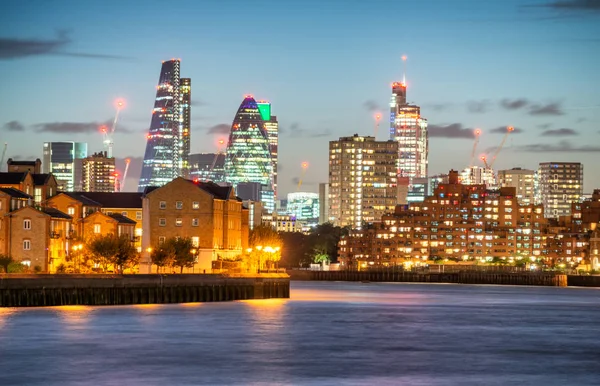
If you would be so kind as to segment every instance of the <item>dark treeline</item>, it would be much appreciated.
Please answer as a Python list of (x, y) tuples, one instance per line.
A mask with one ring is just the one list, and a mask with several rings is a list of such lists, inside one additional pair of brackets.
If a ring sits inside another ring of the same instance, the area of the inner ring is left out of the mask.
[(330, 223), (324, 223), (313, 228), (309, 234), (305, 234), (298, 232), (281, 232), (282, 246), (281, 260), (279, 264), (280, 267), (290, 268), (307, 267), (312, 263), (319, 263), (323, 261), (336, 262), (338, 254), (338, 243), (341, 237), (348, 234), (348, 229), (335, 226)]

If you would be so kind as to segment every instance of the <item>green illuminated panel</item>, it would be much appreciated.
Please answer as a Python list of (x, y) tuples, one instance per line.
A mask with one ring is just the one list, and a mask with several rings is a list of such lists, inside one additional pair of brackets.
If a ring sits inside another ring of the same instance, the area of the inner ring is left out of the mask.
[(264, 103), (258, 102), (257, 105), (262, 118), (265, 121), (269, 121), (271, 118), (271, 104), (269, 103)]

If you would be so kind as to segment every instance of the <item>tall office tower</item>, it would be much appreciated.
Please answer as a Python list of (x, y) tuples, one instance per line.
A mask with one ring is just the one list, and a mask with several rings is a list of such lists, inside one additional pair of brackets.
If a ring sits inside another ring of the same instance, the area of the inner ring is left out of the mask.
[(87, 143), (75, 142), (45, 142), (43, 146), (43, 160), (42, 165), (43, 173), (52, 173), (56, 179), (58, 184), (58, 189), (62, 191), (80, 191), (82, 187), (81, 183), (82, 179), (82, 160), (87, 157)]
[(557, 218), (560, 216), (567, 216), (571, 214), (571, 203), (580, 202), (583, 192), (583, 166), (581, 163), (569, 162), (548, 162), (539, 164), (539, 182), (540, 198), (544, 208), (544, 216), (547, 218)]
[(398, 142), (392, 141), (375, 141), (374, 137), (353, 135), (353, 137), (342, 137), (337, 141), (329, 141), (329, 188), (330, 210), (329, 215), (334, 225), (360, 228), (363, 224), (378, 221), (384, 213), (393, 211), (399, 199), (399, 192), (397, 180), (396, 166), (398, 157)]
[(161, 186), (184, 174), (184, 167), (187, 163), (187, 158), (189, 154), (191, 81), (187, 78), (182, 80), (180, 76), (180, 60), (172, 60), (163, 62), (159, 79), (149, 132), (147, 136), (147, 144), (138, 187), (138, 191), (143, 192), (147, 186)]
[(330, 221), (329, 216), (329, 183), (319, 183), (319, 224), (323, 224)]
[(212, 181), (216, 183), (224, 182), (224, 171), (225, 153), (199, 153), (197, 154), (190, 154), (189, 159), (189, 178), (194, 180), (205, 181)]
[(87, 157), (82, 160), (82, 190), (86, 192), (115, 192), (115, 157), (107, 157), (107, 152), (99, 152)]
[(274, 182), (272, 153), (269, 144), (269, 137), (257, 104), (253, 97), (250, 95), (245, 97), (240, 106), (233, 121), (227, 147), (225, 162), (225, 181), (235, 187), (240, 183), (251, 182), (263, 184), (262, 193), (262, 201), (265, 208), (274, 209)]
[(500, 187), (512, 187), (516, 188), (517, 199), (518, 199), (520, 203), (526, 205), (535, 203), (535, 191), (534, 187), (535, 173), (534, 171), (520, 168), (515, 168), (508, 170), (498, 170), (498, 183)]
[(275, 196), (277, 199), (277, 182), (278, 148), (278, 124), (277, 117), (271, 114), (271, 103), (263, 100), (256, 102), (262, 118), (264, 122), (264, 126), (268, 136), (269, 143), (272, 161), (273, 161), (273, 187)]
[(410, 182), (414, 178), (426, 178), (428, 174), (428, 143), (427, 120), (420, 116), (420, 107), (416, 105), (407, 104), (406, 99), (406, 82), (394, 82), (392, 85), (392, 96), (390, 106), (390, 139), (398, 142), (398, 172), (401, 177), (408, 177)]
[(308, 192), (294, 192), (292, 193), (288, 193), (287, 198), (287, 213), (299, 220), (305, 222), (309, 225), (317, 225), (319, 218), (319, 194)]
[(496, 177), (492, 169), (476, 166), (472, 166), (463, 170), (460, 175), (460, 180), (461, 184), (466, 185), (485, 185), (487, 189), (497, 189), (497, 185)]
[(181, 107), (180, 121), (181, 125), (180, 129), (181, 135), (181, 147), (180, 151), (181, 155), (181, 174), (186, 177), (189, 177), (190, 168), (189, 160), (191, 141), (191, 78), (180, 78), (180, 109)]

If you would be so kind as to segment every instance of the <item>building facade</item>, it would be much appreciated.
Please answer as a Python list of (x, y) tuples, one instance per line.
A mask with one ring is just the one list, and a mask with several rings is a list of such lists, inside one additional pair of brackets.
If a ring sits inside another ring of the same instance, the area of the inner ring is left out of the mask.
[(376, 221), (386, 212), (393, 211), (398, 201), (399, 193), (397, 179), (397, 173), (398, 141), (376, 141), (374, 137), (356, 135), (352, 137), (342, 137), (337, 141), (329, 141), (329, 196), (330, 204), (329, 215), (333, 223), (338, 226), (350, 226), (359, 228), (365, 223)]
[(20, 172), (28, 172), (32, 174), (38, 174), (42, 173), (42, 163), (39, 158), (34, 161), (19, 161), (9, 158), (7, 161), (7, 172), (11, 173)]
[(82, 162), (82, 190), (86, 192), (116, 192), (115, 157), (108, 157), (106, 152), (99, 152), (85, 158)]
[(277, 185), (278, 153), (278, 124), (277, 117), (271, 114), (271, 103), (267, 101), (258, 101), (257, 104), (259, 111), (264, 122), (264, 126), (268, 137), (273, 170), (273, 190), (275, 199), (277, 199)]
[(190, 169), (189, 178), (194, 180), (205, 181), (211, 181), (217, 183), (224, 182), (225, 178), (224, 174), (225, 154), (223, 153), (199, 153), (189, 155), (189, 163)]
[(330, 198), (329, 197), (329, 183), (319, 183), (319, 224), (323, 224), (330, 221), (329, 210), (330, 205), (329, 202)]
[(147, 136), (147, 142), (138, 189), (142, 193), (147, 186), (161, 186), (182, 175), (184, 171), (184, 163), (187, 163), (189, 153), (191, 105), (191, 81), (186, 78), (182, 80), (180, 76), (180, 60), (173, 59), (162, 63), (149, 132)]
[(535, 203), (535, 171), (519, 168), (515, 168), (508, 170), (498, 170), (498, 185), (501, 187), (514, 187), (516, 190), (517, 198), (524, 204), (531, 204)]
[(319, 218), (319, 211), (320, 207), (319, 200), (319, 194), (310, 192), (295, 192), (287, 194), (287, 213), (296, 219), (308, 225), (314, 225), (318, 224)]
[(571, 204), (576, 203), (581, 201), (583, 193), (583, 164), (574, 162), (546, 162), (539, 164), (539, 186), (540, 202), (544, 205), (545, 218), (558, 218), (561, 216), (567, 216), (571, 214)]
[(80, 191), (82, 187), (81, 185), (82, 177), (82, 162), (88, 155), (88, 150), (87, 143), (75, 142), (45, 142), (43, 146), (43, 160), (42, 165), (43, 173), (54, 175), (61, 191)]
[(191, 78), (180, 78), (180, 107), (181, 111), (180, 118), (180, 127), (179, 129), (181, 137), (181, 146), (180, 150), (181, 166), (181, 174), (187, 178), (189, 178), (190, 167), (189, 158), (191, 146)]
[(464, 169), (460, 175), (460, 180), (462, 184), (467, 185), (485, 185), (487, 189), (496, 189), (498, 185), (493, 169), (476, 166), (471, 166), (471, 167)]

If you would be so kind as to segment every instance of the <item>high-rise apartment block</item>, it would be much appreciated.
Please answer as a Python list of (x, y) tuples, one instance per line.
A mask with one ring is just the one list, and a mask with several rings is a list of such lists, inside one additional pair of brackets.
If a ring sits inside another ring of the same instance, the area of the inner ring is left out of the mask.
[(390, 139), (394, 141), (398, 142), (398, 169), (401, 177), (416, 178), (424, 178), (428, 176), (428, 143), (427, 120), (420, 116), (420, 107), (416, 105), (408, 104), (406, 100), (406, 91), (407, 87), (405, 82), (394, 82), (392, 85), (392, 96), (390, 106)]
[(87, 143), (73, 142), (46, 142), (43, 146), (43, 158), (42, 167), (45, 174), (51, 173), (55, 176), (60, 191), (70, 191), (81, 190), (82, 170), (82, 160), (87, 157)]
[(459, 178), (462, 184), (467, 185), (485, 185), (487, 189), (495, 189), (498, 187), (496, 177), (492, 168), (485, 168), (477, 166), (470, 166), (462, 171)]
[(114, 192), (118, 190), (115, 184), (116, 177), (115, 174), (115, 157), (108, 157), (106, 152), (99, 152), (85, 158), (82, 162), (82, 190), (86, 192)]
[(509, 170), (498, 170), (498, 183), (500, 187), (514, 187), (516, 190), (517, 197), (520, 203), (525, 204), (531, 204), (535, 203), (535, 171), (519, 168), (514, 168)]
[(191, 80), (186, 78), (180, 78), (180, 60), (172, 60), (163, 62), (159, 79), (149, 132), (147, 136), (147, 142), (138, 189), (142, 193), (147, 186), (161, 186), (186, 173), (186, 169), (188, 162), (190, 137), (191, 97)]
[(360, 228), (363, 224), (379, 220), (385, 212), (393, 211), (398, 201), (398, 190), (396, 165), (398, 154), (398, 141), (376, 141), (374, 137), (356, 135), (352, 137), (343, 137), (338, 140), (329, 142), (329, 190), (330, 207), (329, 216), (334, 224), (340, 226), (350, 226)]
[(539, 164), (539, 189), (540, 201), (544, 207), (544, 214), (546, 218), (558, 218), (561, 216), (567, 216), (571, 214), (571, 204), (580, 202), (583, 194), (583, 164), (575, 162), (546, 162)]

